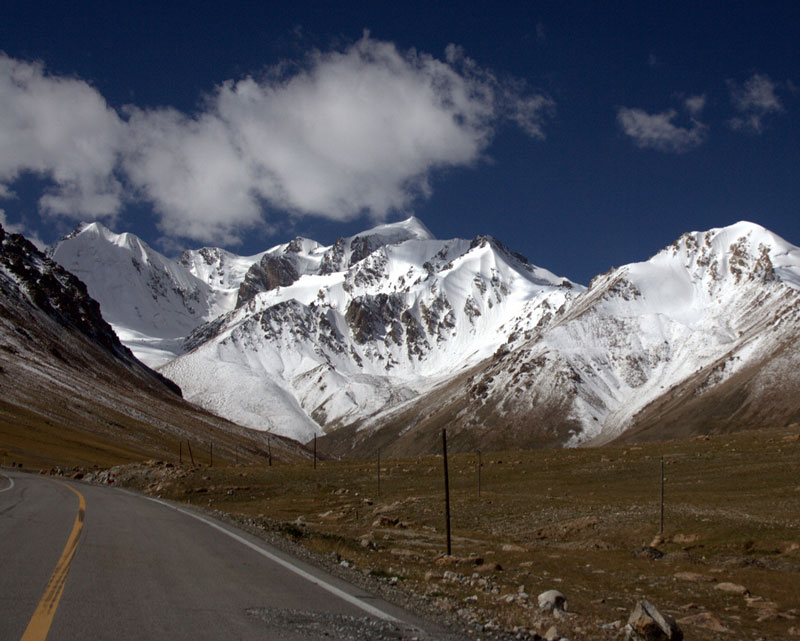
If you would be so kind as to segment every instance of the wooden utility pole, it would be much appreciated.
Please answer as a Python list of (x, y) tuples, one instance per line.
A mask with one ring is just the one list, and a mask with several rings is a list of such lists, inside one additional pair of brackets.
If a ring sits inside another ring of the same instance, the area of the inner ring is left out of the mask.
[(381, 495), (381, 475), (380, 454), (380, 450), (378, 450), (377, 457), (377, 481), (378, 487), (377, 492), (379, 498)]
[(193, 456), (191, 445), (190, 441), (188, 440), (187, 439), (187, 443), (191, 461), (193, 467), (194, 465), (195, 467), (195, 462)]
[(442, 429), (443, 447), (444, 482), (445, 488), (445, 505), (446, 527), (446, 543), (447, 555), (450, 556), (452, 551), (451, 544), (450, 506), (449, 478), (448, 469), (447, 443), (446, 434), (446, 429)]

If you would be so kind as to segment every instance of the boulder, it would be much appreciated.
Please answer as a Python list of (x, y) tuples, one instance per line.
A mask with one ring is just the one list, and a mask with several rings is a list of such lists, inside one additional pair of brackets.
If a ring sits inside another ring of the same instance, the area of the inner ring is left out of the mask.
[(559, 590), (548, 590), (538, 595), (538, 604), (540, 609), (549, 612), (557, 611), (562, 612), (567, 610), (567, 599)]
[(716, 632), (729, 634), (734, 632), (734, 631), (726, 627), (718, 617), (709, 612), (703, 612), (680, 619), (680, 623), (686, 625), (690, 625)]
[(729, 582), (721, 582), (715, 586), (715, 589), (724, 592), (731, 594), (737, 594), (741, 595), (750, 594), (746, 587), (741, 585)]
[(645, 600), (641, 600), (636, 605), (629, 618), (625, 628), (626, 638), (630, 641), (683, 641), (683, 634), (675, 620), (671, 616), (660, 613), (652, 604)]

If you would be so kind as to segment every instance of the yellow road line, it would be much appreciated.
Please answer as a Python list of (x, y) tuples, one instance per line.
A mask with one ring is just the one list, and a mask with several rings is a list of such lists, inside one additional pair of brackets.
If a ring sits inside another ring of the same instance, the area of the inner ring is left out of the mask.
[(79, 509), (70, 535), (64, 550), (48, 583), (45, 592), (20, 641), (45, 641), (50, 629), (52, 621), (64, 589), (68, 572), (77, 549), (85, 518), (86, 504), (83, 495), (73, 488), (63, 483), (56, 481), (76, 494), (79, 499)]

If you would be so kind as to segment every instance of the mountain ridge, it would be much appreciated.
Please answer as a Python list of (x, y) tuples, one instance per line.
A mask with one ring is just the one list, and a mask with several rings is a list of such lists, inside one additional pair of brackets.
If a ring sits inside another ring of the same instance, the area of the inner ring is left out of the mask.
[[(727, 227), (685, 234), (648, 260), (622, 266), (594, 278), (587, 288), (538, 267), (489, 236), (439, 241), (415, 218), (339, 239), (329, 247), (301, 237), (245, 259), (212, 247), (185, 253), (179, 262), (209, 287), (225, 287), (228, 294), (222, 312), (190, 329), (161, 372), (179, 382), (190, 400), (251, 427), (279, 429), (303, 439), (323, 435), (334, 453), (352, 452), (348, 439), (366, 443), (368, 433), (387, 429), (405, 408), (434, 404), (460, 432), (506, 431), (510, 442), (571, 446), (609, 441), (632, 429), (641, 431), (647, 409), (663, 395), (693, 380), (709, 389), (756, 362), (765, 369), (767, 317), (785, 319), (773, 341), (790, 343), (798, 330), (793, 314), (800, 289), (800, 250), (764, 228), (744, 221)], [(535, 422), (536, 428), (497, 427), (505, 419)], [(714, 380), (696, 378), (707, 366), (716, 371)], [(445, 388), (453, 390), (448, 400), (438, 396)]]

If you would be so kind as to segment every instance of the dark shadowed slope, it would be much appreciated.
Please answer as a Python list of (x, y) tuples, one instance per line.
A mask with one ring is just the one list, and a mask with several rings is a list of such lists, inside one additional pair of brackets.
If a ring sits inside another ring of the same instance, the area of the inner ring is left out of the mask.
[[(177, 386), (137, 361), (102, 318), (98, 304), (88, 296), (84, 284), (41, 253), (20, 235), (8, 234), (0, 227), (0, 434), (0, 452), (7, 461), (43, 468), (54, 464), (103, 465), (154, 457), (177, 457), (179, 441), (190, 439), (204, 448), (213, 441), (217, 457), (253, 459), (266, 453), (268, 435), (242, 428), (210, 414), (184, 401)], [(292, 441), (270, 437), (275, 456), (292, 457), (305, 455), (301, 447)]]

